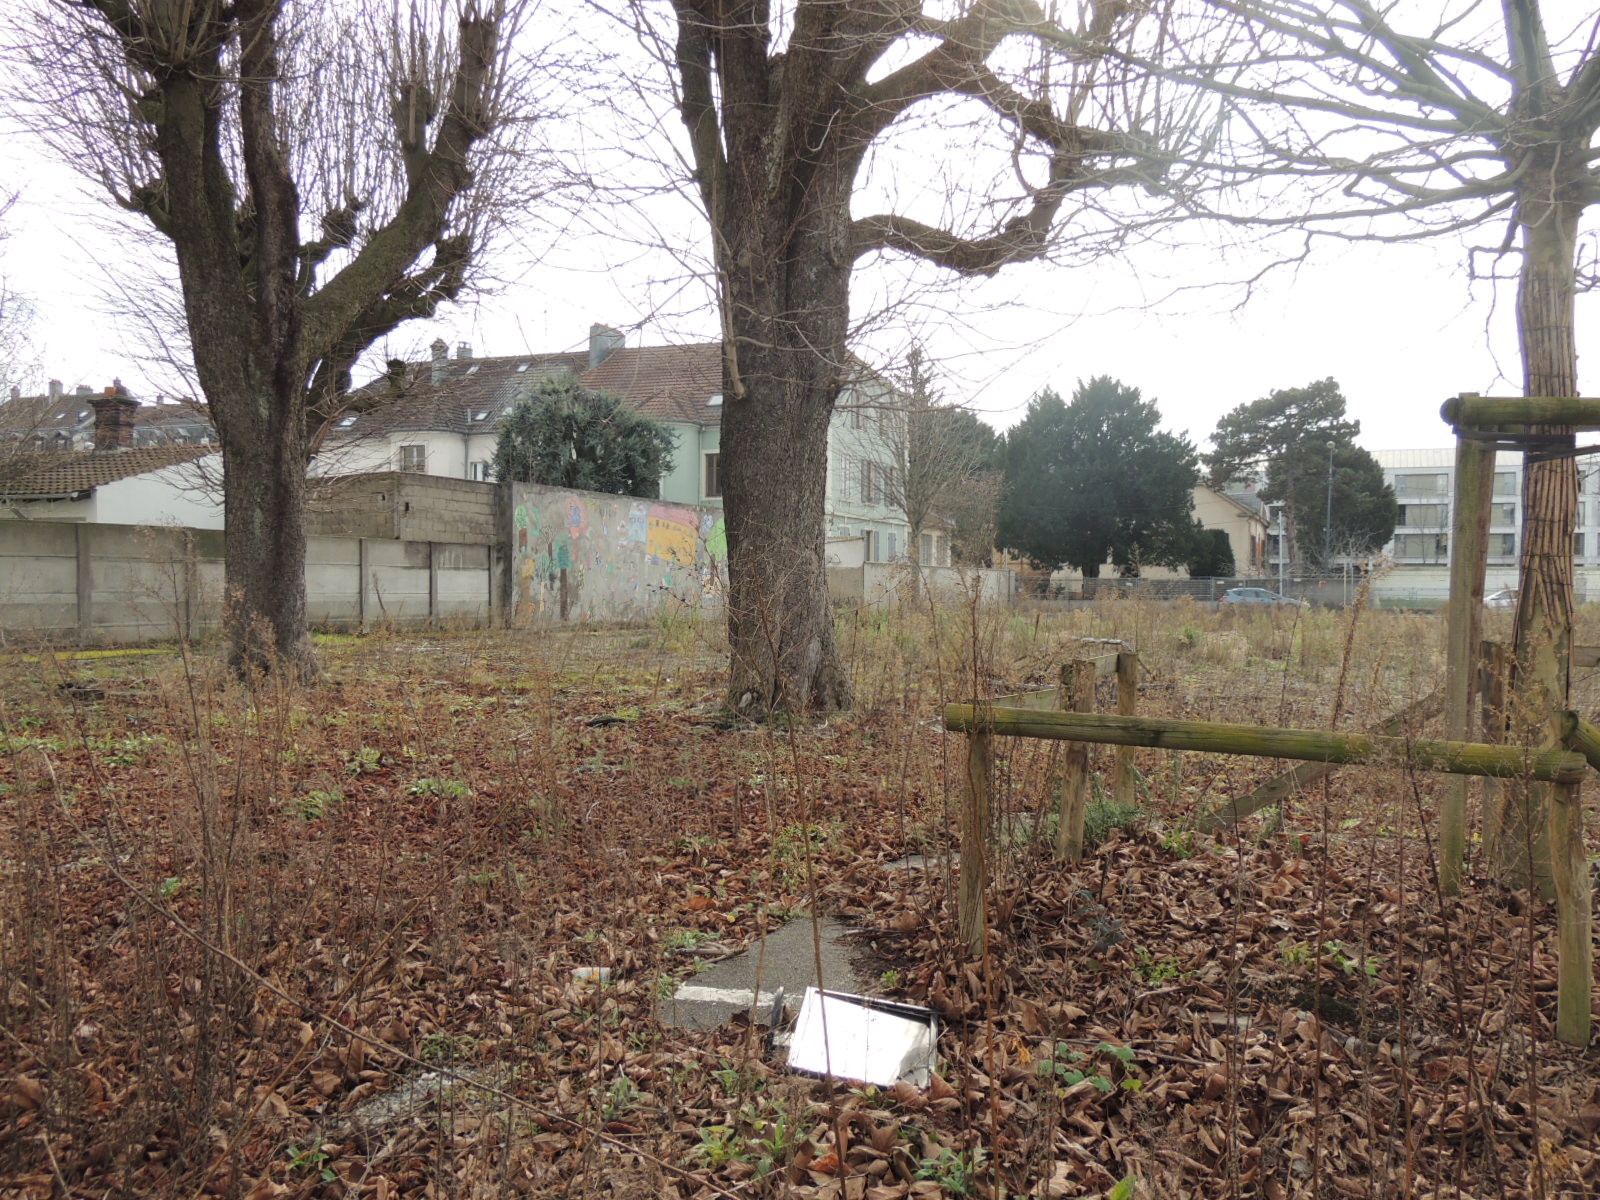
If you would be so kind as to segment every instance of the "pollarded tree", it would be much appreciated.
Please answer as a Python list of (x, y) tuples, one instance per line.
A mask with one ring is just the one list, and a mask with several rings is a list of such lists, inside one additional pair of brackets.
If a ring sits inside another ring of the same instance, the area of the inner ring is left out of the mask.
[(224, 476), (228, 657), (240, 674), (283, 668), (304, 678), (315, 671), (306, 628), (303, 501), (310, 434), (340, 406), (354, 362), (375, 340), (460, 293), (485, 229), (490, 190), (510, 177), (494, 159), (515, 98), (505, 67), (514, 14), (502, 0), (463, 3), (452, 18), (447, 0), (362, 11), (290, 0), (93, 0), (67, 5), (39, 2), (13, 53), (29, 67), (12, 103), (53, 150), (171, 243), (195, 370), (221, 444)]
[[(1196, 123), (1192, 107), (1123, 62), (1133, 46), (1172, 45), (1176, 34), (1158, 5), (1086, 5), (1081, 29), (1062, 30), (1034, 0), (977, 0), (952, 6), (795, 0), (674, 0), (678, 34), (671, 57), (698, 193), (709, 220), (725, 347), (722, 464), (729, 553), (730, 706), (743, 713), (846, 706), (850, 699), (827, 600), (823, 544), (829, 420), (842, 385), (855, 369), (848, 351), (851, 273), (862, 261), (893, 256), (977, 277), (1051, 253), (1065, 223), (1075, 237), (1114, 245), (1159, 207), (1174, 147)], [(895, 162), (897, 195), (922, 198), (908, 210), (863, 212), (873, 164), (918, 122), (925, 124), (916, 154)], [(950, 141), (975, 128), (995, 131), (981, 146)], [(1122, 214), (1107, 211), (1112, 191), (1128, 200)]]
[(496, 479), (647, 498), (659, 497), (661, 478), (671, 470), (675, 437), (665, 425), (633, 410), (620, 397), (583, 388), (571, 379), (545, 380), (536, 395), (518, 402), (508, 411), (496, 445), (493, 468)]
[(1050, 389), (1033, 398), (1022, 421), (1007, 433), (1004, 454), (1005, 486), (998, 523), (998, 543), (1050, 571), (1067, 564), (1096, 579), (1107, 562), (1126, 575), (1137, 575), (1141, 565), (1184, 565), (1194, 550), (1198, 527), (1193, 515), (1193, 488), (1200, 481), (1195, 448), (1186, 438), (1160, 431), (1156, 404), (1142, 399), (1139, 392), (1105, 375), (1079, 384), (1069, 405)]
[(1291, 560), (1326, 569), (1334, 546), (1344, 553), (1359, 545), (1363, 552), (1380, 548), (1392, 537), (1397, 515), (1394, 494), (1375, 459), (1353, 442), (1361, 426), (1346, 417), (1346, 402), (1336, 381), (1329, 377), (1300, 388), (1280, 389), (1261, 399), (1238, 406), (1220, 419), (1205, 461), (1213, 487), (1244, 477), (1259, 482), (1261, 499), (1284, 504)]

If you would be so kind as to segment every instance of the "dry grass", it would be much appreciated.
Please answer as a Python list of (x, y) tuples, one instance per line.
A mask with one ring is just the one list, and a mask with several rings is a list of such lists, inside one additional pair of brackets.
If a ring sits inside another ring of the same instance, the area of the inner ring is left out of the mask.
[[(310, 692), (246, 692), (225, 684), (210, 655), (8, 662), (0, 700), (0, 1190), (9, 1195), (331, 1196), (1100, 1195), (1130, 1175), (1149, 1196), (1594, 1195), (1600, 1078), (1592, 1060), (1549, 1043), (1550, 914), (1483, 878), (1460, 904), (1439, 905), (1428, 864), (1434, 781), (1396, 769), (1353, 769), (1219, 841), (1191, 833), (1197, 813), (1268, 778), (1284, 764), (1141, 752), (1138, 821), (1098, 808), (1102, 848), (1080, 869), (1056, 864), (1036, 831), (1050, 810), (1057, 750), (1037, 741), (1005, 746), (998, 768), (1001, 829), (990, 957), (970, 963), (957, 947), (949, 875), (889, 873), (889, 858), (952, 849), (963, 748), (936, 721), (944, 701), (1048, 686), (1082, 638), (1125, 638), (1145, 659), (1145, 713), (1322, 728), (1365, 726), (1431, 690), (1442, 676), (1436, 618), (1406, 613), (1217, 615), (1192, 605), (1123, 600), (1059, 613), (981, 613), (941, 606), (842, 617), (839, 634), (860, 704), (849, 716), (766, 729), (726, 725), (717, 715), (720, 632), (677, 618), (639, 629), (325, 639), (326, 684)], [(656, 993), (693, 972), (698, 944), (741, 945), (799, 910), (838, 913), (868, 928), (890, 988), (944, 1012), (943, 1077), (930, 1094), (883, 1093), (785, 1076), (743, 1029), (689, 1035), (655, 1020)], [(382, 1093), (406, 1111), (376, 1128), (351, 1118)], [(572, 979), (583, 964), (615, 969), (605, 989)]]

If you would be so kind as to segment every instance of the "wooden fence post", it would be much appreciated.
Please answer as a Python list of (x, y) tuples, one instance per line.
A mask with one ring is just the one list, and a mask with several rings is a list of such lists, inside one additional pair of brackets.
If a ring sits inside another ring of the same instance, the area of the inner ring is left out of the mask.
[[(1073, 741), (1067, 748), (1059, 803), (1056, 848), (1057, 857), (1073, 862), (1081, 861), (1088, 788), (1088, 745)], [(1061, 672), (1060, 708), (1064, 711), (1093, 712), (1097, 672), (1093, 661), (1078, 659), (1064, 665)]]
[[(1444, 736), (1451, 740), (1468, 741), (1472, 731), (1472, 704), (1476, 681), (1477, 652), (1481, 635), (1483, 594), (1494, 474), (1494, 449), (1490, 444), (1458, 435), (1456, 454), (1456, 494), (1450, 554), (1450, 577), (1445, 636), (1446, 670)], [(1458, 894), (1465, 853), (1467, 803), (1470, 784), (1466, 776), (1446, 780), (1440, 819), (1439, 870), (1441, 888), (1448, 895)]]
[(992, 828), (991, 784), (992, 776), (992, 735), (987, 729), (975, 728), (966, 737), (965, 783), (961, 821), (958, 908), (959, 934), (973, 956), (982, 955), (987, 931), (986, 912), (987, 870)]
[(1558, 999), (1556, 1034), (1560, 1042), (1579, 1047), (1587, 1047), (1591, 1034), (1591, 1005), (1593, 958), (1592, 931), (1592, 891), (1585, 844), (1579, 784), (1554, 784), (1550, 788), (1549, 839), (1557, 903)]
[[(1138, 712), (1138, 691), (1140, 676), (1140, 663), (1137, 653), (1123, 650), (1117, 656), (1116, 670), (1117, 678), (1117, 714), (1124, 716), (1136, 716)], [(1136, 798), (1134, 757), (1136, 748), (1129, 746), (1118, 746), (1115, 752), (1115, 762), (1113, 792), (1118, 803), (1127, 806), (1135, 806)]]

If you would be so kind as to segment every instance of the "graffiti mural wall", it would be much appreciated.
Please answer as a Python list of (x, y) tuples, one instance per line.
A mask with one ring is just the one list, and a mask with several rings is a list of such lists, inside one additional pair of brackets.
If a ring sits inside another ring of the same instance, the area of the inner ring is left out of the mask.
[(720, 509), (669, 504), (659, 501), (514, 484), (511, 490), (512, 620), (519, 625), (567, 621), (616, 621), (646, 618), (675, 605), (696, 607), (720, 602), (725, 582), (726, 538)]

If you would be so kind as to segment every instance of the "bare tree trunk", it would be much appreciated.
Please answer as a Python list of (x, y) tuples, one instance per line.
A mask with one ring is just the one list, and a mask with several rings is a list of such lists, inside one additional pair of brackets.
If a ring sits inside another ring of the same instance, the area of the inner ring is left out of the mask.
[(847, 346), (850, 270), (848, 205), (854, 165), (835, 149), (797, 164), (769, 143), (774, 131), (760, 110), (742, 110), (728, 125), (727, 195), (712, 206), (717, 257), (722, 277), (725, 339), (722, 441), (729, 575), (728, 624), (730, 648), (729, 707), (745, 715), (849, 708), (851, 691), (836, 643), (826, 581), (825, 506), (830, 422), (844, 381), (853, 371)]
[(833, 710), (848, 707), (851, 694), (836, 644), (826, 582), (825, 507), (829, 422), (837, 389), (833, 370), (809, 349), (787, 352), (769, 345), (740, 350), (737, 361), (746, 394), (725, 402), (723, 417), (723, 479), (729, 562), (728, 625), (731, 655), (728, 703), (737, 712), (758, 717), (774, 711)]
[[(285, 676), (308, 682), (317, 673), (308, 633), (305, 573), (306, 539), (304, 518), (305, 472), (305, 424), (301, 407), (292, 396), (268, 400), (256, 408), (261, 429), (245, 439), (230, 439), (224, 443), (225, 513), (225, 626), (229, 667), (240, 677), (283, 672)], [(240, 453), (240, 442), (253, 449)]]
[[(1566, 706), (1569, 683), (1574, 580), (1572, 552), (1577, 496), (1576, 460), (1566, 457), (1538, 461), (1530, 455), (1525, 471), (1523, 544), (1514, 654), (1513, 731), (1528, 744), (1543, 749), (1557, 745), (1562, 734), (1560, 713)], [(1576, 396), (1575, 295), (1574, 251), (1579, 207), (1539, 196), (1523, 203), (1524, 260), (1519, 281), (1517, 312), (1524, 371), (1524, 393), (1529, 396)], [(1510, 879), (1521, 887), (1535, 882), (1548, 894), (1552, 887), (1547, 821), (1548, 787), (1503, 788), (1506, 801), (1499, 843)], [(1539, 425), (1532, 430), (1571, 444), (1573, 430)]]

